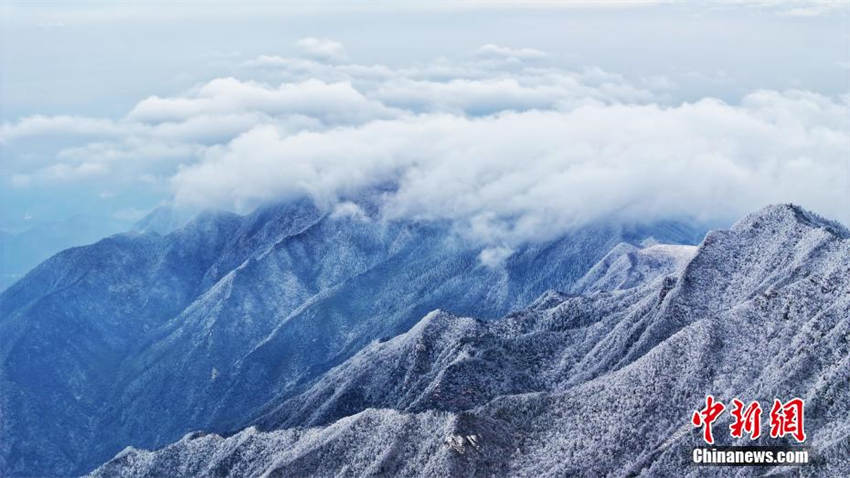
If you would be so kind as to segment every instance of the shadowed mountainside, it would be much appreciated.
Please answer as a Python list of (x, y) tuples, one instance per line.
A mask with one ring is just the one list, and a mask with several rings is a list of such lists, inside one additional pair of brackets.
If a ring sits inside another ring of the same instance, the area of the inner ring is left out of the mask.
[(482, 247), (457, 238), (449, 224), (378, 220), (376, 206), (364, 199), (357, 214), (326, 213), (307, 201), (294, 201), (266, 206), (246, 216), (219, 213), (202, 215), (166, 236), (153, 232), (116, 235), (89, 246), (67, 250), (46, 261), (0, 295), (0, 437), (0, 474), (4, 476), (63, 475), (86, 472), (127, 445), (159, 447), (196, 428), (222, 432), (241, 428), (307, 388), (326, 371), (348, 359), (376, 339), (404, 333), (429, 311), (441, 307), (454, 313), (492, 319), (526, 306), (547, 289), (567, 290), (616, 244), (649, 241), (693, 243), (701, 236), (700, 229), (673, 222), (636, 226), (602, 223), (589, 225), (548, 242), (520, 247), (504, 263), (487, 266), (478, 259)]
[[(744, 218), (728, 231), (711, 231), (696, 251), (678, 246), (653, 250), (618, 247), (575, 284), (589, 293), (576, 295), (548, 292), (528, 308), (489, 323), (435, 310), (410, 330), (392, 339), (374, 342), (329, 372), (303, 393), (283, 400), (255, 423), (261, 428), (251, 427), (226, 438), (212, 434), (193, 434), (156, 452), (128, 449), (97, 470), (94, 476), (158, 476), (167, 470), (179, 476), (214, 474), (218, 476), (373, 476), (381, 474), (443, 476), (561, 476), (580, 473), (607, 476), (755, 476), (770, 472), (792, 473), (793, 469), (748, 467), (716, 469), (690, 466), (690, 448), (703, 442), (699, 431), (690, 424), (690, 413), (701, 407), (707, 393), (729, 403), (733, 397), (765, 403), (798, 396), (806, 400), (806, 431), (814, 462), (800, 471), (813, 476), (846, 476), (850, 471), (850, 424), (846, 412), (850, 403), (850, 235), (844, 227), (792, 206), (772, 206)], [(718, 444), (748, 444), (728, 436), (729, 414), (715, 424)], [(758, 445), (790, 443), (763, 435)], [(637, 285), (620, 279), (643, 276)]]

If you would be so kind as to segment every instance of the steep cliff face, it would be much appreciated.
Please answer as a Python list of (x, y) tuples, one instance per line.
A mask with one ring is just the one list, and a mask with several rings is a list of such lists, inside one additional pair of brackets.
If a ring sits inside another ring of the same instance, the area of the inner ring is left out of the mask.
[[(850, 473), (850, 424), (846, 412), (850, 405), (850, 235), (844, 227), (792, 206), (773, 206), (748, 216), (727, 231), (712, 231), (695, 251), (674, 248), (663, 251), (620, 246), (575, 284), (585, 295), (548, 292), (528, 308), (495, 321), (482, 321), (435, 310), (409, 330), (395, 338), (374, 342), (330, 371), (301, 394), (271, 402), (257, 426), (225, 438), (215, 435), (191, 435), (156, 452), (128, 449), (94, 472), (94, 476), (158, 476), (167, 472), (178, 475), (257, 476), (395, 475), (534, 476), (594, 475), (615, 476), (716, 476), (752, 476), (790, 469), (692, 467), (688, 451), (703, 440), (689, 418), (709, 394), (727, 402), (736, 397), (763, 403), (794, 397), (805, 398), (806, 431), (814, 462), (803, 471), (812, 476), (845, 476)], [(726, 434), (730, 420), (727, 414), (716, 425), (718, 444), (747, 444)], [(757, 444), (787, 443), (764, 436)]]
[(345, 361), (374, 340), (406, 331), (429, 311), (441, 306), (457, 314), (492, 319), (526, 306), (547, 289), (566, 290), (619, 242), (638, 244), (649, 237), (669, 242), (693, 243), (700, 236), (699, 229), (675, 223), (632, 226), (593, 224), (546, 243), (520, 247), (502, 263), (485, 265), (479, 259), (481, 247), (456, 238), (447, 224), (377, 220), (368, 204), (362, 204), (362, 214), (328, 214), (305, 200), (266, 206), (247, 216), (206, 213), (166, 236), (155, 232), (119, 234), (89, 246), (68, 250), (46, 261), (0, 295), (0, 461), (0, 475), (63, 475), (86, 472), (127, 445), (159, 447), (196, 428), (222, 432), (241, 428), (307, 388), (327, 370)]

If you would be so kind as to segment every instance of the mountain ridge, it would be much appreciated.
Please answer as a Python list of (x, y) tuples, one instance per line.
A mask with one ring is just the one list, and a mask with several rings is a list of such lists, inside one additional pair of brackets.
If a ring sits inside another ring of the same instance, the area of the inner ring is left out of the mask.
[[(689, 465), (686, 450), (702, 441), (689, 418), (708, 392), (726, 401), (735, 396), (768, 403), (775, 397), (799, 396), (807, 400), (807, 431), (815, 459), (806, 474), (832, 476), (850, 473), (847, 457), (850, 423), (843, 412), (850, 403), (850, 392), (840, 386), (850, 374), (850, 241), (842, 228), (799, 212), (797, 206), (771, 206), (748, 216), (727, 231), (710, 231), (691, 259), (671, 273), (659, 275), (631, 288), (577, 295), (546, 293), (532, 307), (490, 323), (433, 311), (409, 331), (390, 340), (375, 342), (332, 370), (300, 398), (296, 395), (257, 423), (267, 432), (254, 428), (196, 447), (213, 454), (223, 476), (254, 460), (259, 463), (250, 476), (319, 475), (330, 473), (374, 475), (389, 466), (400, 476), (463, 474), (469, 476), (595, 474), (607, 476), (661, 475), (714, 476), (718, 470)], [(130, 451), (97, 469), (93, 476), (156, 476), (161, 458), (184, 452), (180, 463), (204, 467), (185, 439), (156, 452)], [(398, 414), (418, 419), (428, 434), (401, 450), (381, 442), (352, 424), (376, 415), (385, 418), (378, 436), (403, 437), (404, 421)], [(494, 369), (508, 374), (526, 371), (545, 380), (508, 394), (486, 392), (504, 382), (492, 380)], [(731, 476), (753, 476), (768, 472), (791, 473), (791, 468), (740, 467), (729, 472)], [(523, 355), (532, 359), (514, 367), (482, 367), (479, 362), (519, 360)], [(250, 449), (237, 444), (246, 433), (262, 436)], [(288, 435), (295, 441), (280, 447), (271, 436)], [(720, 444), (747, 443), (718, 432)], [(427, 382), (418, 384), (397, 376), (406, 372)], [(296, 437), (299, 432), (324, 437), (317, 442)], [(411, 462), (409, 457), (427, 449), (428, 459)], [(327, 464), (301, 460), (308, 456), (323, 456)], [(714, 427), (723, 431), (729, 421), (724, 417)], [(772, 444), (788, 443), (786, 439), (765, 439)], [(424, 396), (434, 400), (418, 409)], [(464, 388), (476, 389), (464, 396)]]
[(404, 332), (430, 309), (446, 305), (461, 314), (473, 313), (491, 319), (526, 305), (549, 288), (565, 289), (616, 244), (660, 237), (672, 242), (690, 242), (701, 233), (698, 227), (671, 222), (649, 225), (593, 224), (546, 243), (520, 247), (498, 267), (485, 267), (478, 259), (481, 246), (454, 238), (450, 224), (374, 220), (372, 204), (363, 204), (364, 216), (329, 214), (311, 202), (298, 200), (266, 206), (246, 216), (204, 213), (171, 233), (127, 233), (57, 254), (0, 296), (0, 377), (4, 411), (0, 433), (16, 438), (0, 446), (4, 476), (85, 473), (127, 445), (162, 446), (192, 429), (205, 428), (222, 431), (239, 428), (269, 405), (307, 388), (321, 373), (344, 361), (374, 339)]

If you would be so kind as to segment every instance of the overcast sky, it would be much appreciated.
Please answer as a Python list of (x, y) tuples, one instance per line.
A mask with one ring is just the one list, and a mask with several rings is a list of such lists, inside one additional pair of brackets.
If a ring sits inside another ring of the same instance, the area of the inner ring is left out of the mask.
[(306, 7), (256, 2), (84, 2), (35, 2), (3, 2), (0, 71), (1, 229), (16, 230), (81, 214), (104, 219), (104, 234), (128, 225), (159, 204), (247, 211), (266, 200), (309, 194), (330, 208), (351, 211), (342, 198), (384, 181), (399, 183), (399, 191), (385, 200), (384, 215), (457, 220), (461, 230), (482, 242), (506, 244), (547, 238), (581, 222), (614, 215), (640, 219), (689, 216), (726, 222), (770, 202), (794, 201), (821, 213), (850, 223), (850, 32), (847, 2), (533, 2), (520, 7), (510, 2), (436, 2), (427, 9), (401, 3), (318, 2)]

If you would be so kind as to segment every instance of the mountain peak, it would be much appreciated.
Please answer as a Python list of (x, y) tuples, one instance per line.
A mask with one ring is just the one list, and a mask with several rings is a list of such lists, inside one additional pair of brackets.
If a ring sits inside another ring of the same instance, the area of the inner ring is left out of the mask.
[(769, 205), (755, 212), (749, 214), (733, 225), (732, 230), (737, 231), (760, 228), (769, 225), (777, 226), (782, 225), (792, 226), (801, 225), (811, 228), (826, 230), (834, 235), (845, 238), (850, 236), (850, 231), (842, 225), (835, 221), (823, 217), (792, 203)]
[[(265, 395), (260, 412), (226, 429), (255, 425), (228, 437), (192, 434), (156, 452), (141, 450), (116, 457), (94, 472), (93, 476), (304, 475), (325, 476), (349, 471), (356, 474), (503, 476), (546, 474), (628, 474), (681, 475), (681, 450), (691, 448), (698, 431), (689, 427), (690, 407), (711, 393), (719, 397), (806, 397), (812, 448), (821, 459), (810, 468), (814, 476), (848, 476), (846, 450), (838, 445), (848, 429), (838, 420), (846, 415), (847, 394), (840, 388), (847, 364), (833, 358), (846, 356), (850, 305), (845, 293), (850, 283), (850, 254), (844, 228), (793, 205), (767, 206), (739, 222), (732, 231), (712, 231), (699, 247), (661, 244), (640, 247), (628, 242), (601, 241), (610, 252), (584, 271), (591, 290), (543, 293), (532, 306), (486, 322), (457, 309), (458, 299), (468, 296), (471, 282), (460, 283), (457, 296), (412, 304), (430, 311), (416, 325), (391, 339), (374, 340), (294, 394), (267, 393), (247, 380), (231, 385), (242, 394), (215, 403), (245, 403), (250, 395)], [(353, 310), (336, 304), (306, 317), (306, 327), (275, 330), (275, 342), (250, 357), (250, 363), (280, 367), (290, 363), (314, 365), (290, 352), (305, 344), (315, 349), (308, 331), (332, 319), (334, 309)], [(221, 376), (270, 377), (271, 384), (301, 376), (254, 373), (262, 368), (243, 366)], [(415, 293), (449, 282), (442, 276), (430, 276)], [(208, 359), (196, 374), (208, 384), (210, 366), (222, 366)], [(271, 296), (262, 289), (250, 289), (240, 297)], [(394, 288), (388, 296), (395, 304), (407, 291)], [(558, 269), (540, 260), (534, 271)], [(239, 302), (237, 312), (262, 310)], [(497, 294), (480, 294), (477, 298), (483, 304)], [(380, 323), (360, 322), (361, 327), (382, 327)], [(260, 269), (263, 280), (285, 276), (271, 275)], [(379, 268), (380, 277), (400, 277)], [(212, 433), (225, 427), (201, 425)], [(214, 308), (199, 308), (203, 319)], [(284, 342), (282, 330), (297, 339)], [(289, 264), (281, 253), (275, 263)], [(363, 288), (352, 291), (361, 301)], [(184, 341), (175, 353), (185, 354)], [(403, 471), (412, 462), (416, 471)], [(346, 312), (345, 325), (354, 323)], [(193, 395), (190, 407), (199, 406)], [(430, 465), (421, 457), (434, 457)]]
[(165, 235), (183, 227), (192, 220), (193, 214), (187, 211), (179, 210), (169, 205), (162, 205), (155, 208), (132, 226), (131, 231), (141, 233), (146, 233), (150, 232)]

